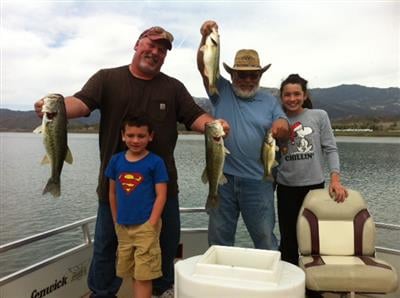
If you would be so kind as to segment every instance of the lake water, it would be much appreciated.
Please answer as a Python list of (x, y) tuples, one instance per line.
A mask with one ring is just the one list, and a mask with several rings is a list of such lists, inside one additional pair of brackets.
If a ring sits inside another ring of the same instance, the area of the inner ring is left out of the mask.
[[(42, 196), (41, 192), (50, 174), (50, 166), (40, 166), (44, 153), (42, 137), (31, 133), (0, 133), (0, 245), (97, 214), (97, 198), (95, 192), (99, 165), (98, 138), (96, 134), (69, 134), (69, 145), (74, 158), (73, 165), (65, 164), (62, 174), (62, 197), (55, 199), (49, 195)], [(368, 203), (370, 211), (376, 221), (396, 224), (400, 224), (399, 216), (400, 212), (400, 138), (363, 138), (337, 137), (341, 163), (343, 184), (350, 188), (360, 191)], [(205, 165), (204, 142), (203, 136), (195, 135), (180, 135), (175, 153), (179, 177), (181, 207), (204, 207), (209, 186), (202, 184), (200, 177)], [(0, 276), (3, 276), (81, 242), (81, 232), (73, 231), (66, 235), (52, 236), (50, 245), (48, 241), (40, 241), (23, 250), (16, 249), (0, 255)], [(182, 227), (207, 227), (207, 219), (206, 215), (182, 214)], [(390, 232), (378, 238), (377, 244), (400, 249), (400, 236), (398, 232)], [(242, 222), (240, 220), (237, 235), (237, 245), (251, 247), (251, 241)]]

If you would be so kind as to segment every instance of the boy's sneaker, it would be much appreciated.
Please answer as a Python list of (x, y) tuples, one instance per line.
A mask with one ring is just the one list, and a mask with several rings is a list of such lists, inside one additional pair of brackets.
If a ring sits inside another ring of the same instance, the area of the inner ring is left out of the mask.
[(157, 297), (162, 298), (174, 298), (174, 288), (171, 288), (165, 291), (159, 296)]

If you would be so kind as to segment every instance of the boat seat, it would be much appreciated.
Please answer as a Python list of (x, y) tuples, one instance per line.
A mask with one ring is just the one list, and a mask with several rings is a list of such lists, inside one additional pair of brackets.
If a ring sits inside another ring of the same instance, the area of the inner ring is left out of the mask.
[(389, 293), (395, 291), (398, 286), (398, 279), (396, 271), (393, 266), (382, 260), (375, 258), (375, 224), (360, 193), (353, 190), (348, 190), (349, 194), (344, 203), (337, 203), (330, 197), (327, 188), (309, 191), (304, 201), (297, 220), (297, 234), (300, 257), (299, 264), (306, 274), (306, 287), (310, 290), (322, 292), (358, 293)]

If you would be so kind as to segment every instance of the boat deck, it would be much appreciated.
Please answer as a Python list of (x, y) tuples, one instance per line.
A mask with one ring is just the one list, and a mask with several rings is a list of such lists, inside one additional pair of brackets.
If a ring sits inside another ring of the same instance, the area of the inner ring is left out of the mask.
[[(398, 298), (400, 293), (398, 292), (394, 292), (396, 293), (378, 295), (380, 294), (360, 294), (356, 293), (355, 295), (348, 294), (347, 297), (362, 298)], [(130, 280), (126, 279), (124, 279), (124, 281), (122, 285), (118, 294), (118, 298), (129, 298), (133, 297), (132, 291), (131, 284)], [(340, 293), (324, 293), (322, 294), (323, 298), (340, 298), (342, 297)], [(81, 298), (90, 298), (90, 293), (89, 293)]]
[[(88, 224), (93, 224), (96, 218), (95, 216), (89, 218), (19, 240), (0, 246), (0, 254), (13, 249), (24, 246), (43, 239), (47, 239), (54, 235), (62, 233), (71, 232), (71, 230), (80, 228), (83, 235), (83, 243), (71, 248), (60, 254), (56, 255), (18, 271), (0, 278), (0, 290), (2, 298), (27, 297), (33, 297), (46, 289), (53, 293), (47, 293), (46, 297), (83, 297), (88, 298), (91, 292), (87, 289), (86, 278), (88, 272), (92, 251), (93, 242)], [(202, 254), (208, 249), (207, 238), (207, 228), (197, 228), (195, 229), (182, 229), (181, 240), (182, 238), (182, 254), (180, 257), (184, 259), (193, 256)], [(399, 274), (400, 272), (400, 249), (391, 249), (380, 247), (376, 247), (377, 257), (386, 261), (394, 266)], [(400, 286), (396, 292), (384, 295), (372, 294), (362, 294), (348, 295), (348, 297), (373, 298), (377, 298), (381, 297), (390, 298), (400, 297)], [(118, 294), (118, 298), (125, 298), (132, 297), (131, 280), (124, 280), (123, 284)], [(387, 229), (397, 232), (400, 231), (400, 225), (391, 225), (380, 223), (376, 223), (378, 230)], [(203, 208), (181, 208), (181, 212), (188, 213), (204, 212)], [(57, 281), (64, 276), (68, 281), (68, 287), (63, 287), (60, 283), (56, 286)], [(329, 298), (341, 297), (340, 293), (324, 293), (322, 297)]]

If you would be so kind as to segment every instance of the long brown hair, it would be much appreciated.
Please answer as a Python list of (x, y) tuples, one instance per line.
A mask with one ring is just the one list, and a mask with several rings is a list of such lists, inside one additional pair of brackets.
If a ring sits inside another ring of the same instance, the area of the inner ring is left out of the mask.
[(308, 81), (303, 78), (297, 74), (291, 74), (281, 83), (280, 90), (280, 95), (282, 98), (282, 92), (284, 87), (288, 84), (298, 84), (301, 86), (302, 90), (307, 96), (303, 103), (302, 107), (305, 108), (312, 109), (313, 107), (310, 97), (307, 87)]

